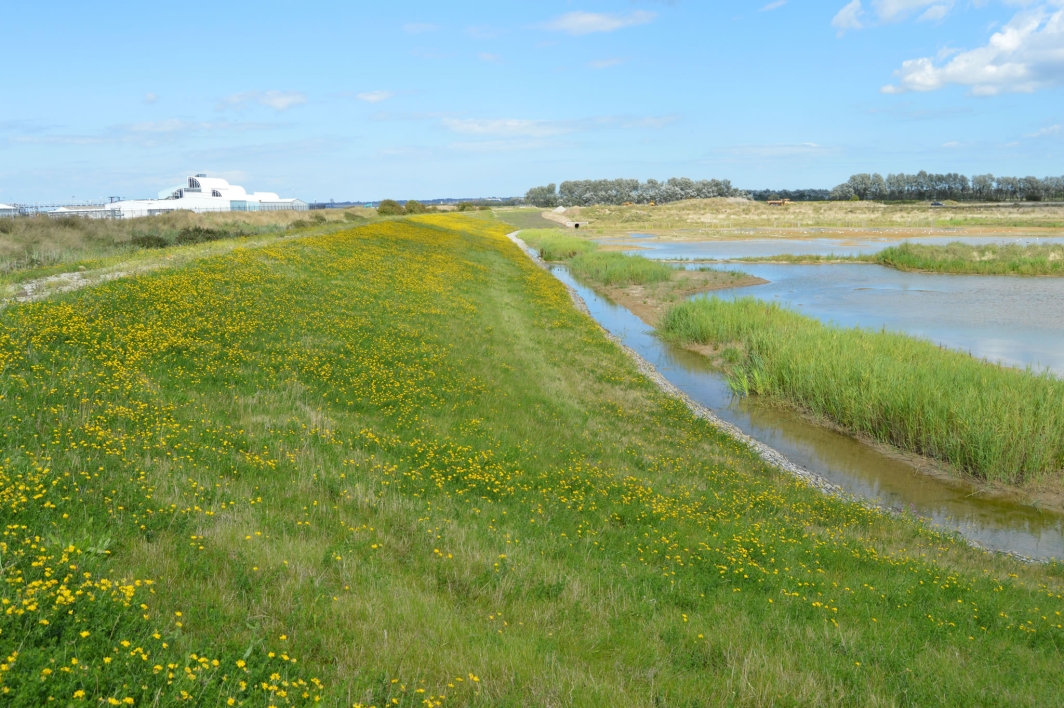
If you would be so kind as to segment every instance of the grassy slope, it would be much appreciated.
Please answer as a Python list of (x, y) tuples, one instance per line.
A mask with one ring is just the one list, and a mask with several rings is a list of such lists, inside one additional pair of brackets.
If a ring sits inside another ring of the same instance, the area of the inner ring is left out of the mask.
[[(1062, 583), (1060, 567), (1026, 567), (972, 550), (906, 522), (822, 496), (771, 469), (651, 386), (585, 316), (576, 313), (560, 283), (528, 262), (497, 225), (456, 216), (432, 216), (251, 249), (0, 313), (4, 430), (0, 496), (7, 613), (0, 615), (0, 689), (11, 706), (78, 695), (171, 704), (185, 691), (204, 705), (232, 697), (249, 705), (323, 704), (476, 705), (1046, 705), (1062, 695)], [(81, 595), (61, 591), (90, 582)]]
[(310, 214), (292, 211), (195, 213), (182, 211), (156, 216), (119, 220), (72, 217), (54, 219), (49, 217), (0, 219), (0, 282), (14, 282), (69, 271), (81, 266), (92, 269), (126, 261), (152, 257), (152, 249), (138, 248), (133, 239), (148, 237), (174, 245), (183, 231), (206, 229), (226, 237), (279, 237), (292, 228), (321, 227), (328, 224), (353, 226), (375, 216), (372, 210), (354, 209), (347, 212), (323, 210)]
[(1064, 383), (1054, 377), (1006, 368), (899, 333), (845, 328), (825, 324), (778, 305), (747, 297), (731, 302), (714, 298), (684, 302), (668, 311), (660, 328), (664, 336), (677, 341), (735, 348), (730, 374), (734, 388), (779, 399), (884, 442), (949, 462), (955, 468), (982, 479), (1017, 484), (1057, 479), (1064, 465)]

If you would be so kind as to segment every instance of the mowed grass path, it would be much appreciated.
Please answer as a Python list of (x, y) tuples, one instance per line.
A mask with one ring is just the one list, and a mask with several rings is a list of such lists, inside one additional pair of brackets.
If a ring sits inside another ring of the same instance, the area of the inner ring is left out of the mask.
[(508, 227), (458, 216), (431, 215), (229, 254), (0, 313), (0, 411), (5, 421), (0, 471), (0, 514), (3, 518), (0, 636), (0, 693), (4, 704), (226, 705), (578, 706), (735, 705), (1050, 705), (1063, 694), (1061, 567), (1031, 567), (980, 553), (911, 523), (823, 496), (769, 467), (654, 388), (570, 301), (563, 287), (502, 236)]

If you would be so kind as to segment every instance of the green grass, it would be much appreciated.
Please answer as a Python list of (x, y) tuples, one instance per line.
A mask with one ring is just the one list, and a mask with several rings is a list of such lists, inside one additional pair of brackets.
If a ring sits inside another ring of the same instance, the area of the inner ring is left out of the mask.
[(600, 252), (596, 243), (588, 239), (577, 237), (552, 229), (521, 230), (519, 236), (529, 245), (536, 249), (544, 260), (552, 262), (568, 262), (572, 274), (582, 280), (605, 286), (646, 285), (669, 281), (675, 274), (675, 269), (665, 264), (642, 257), (613, 252)]
[(999, 275), (1057, 276), (1064, 275), (1064, 245), (1059, 244), (1001, 245), (991, 244), (977, 246), (960, 242), (953, 242), (943, 246), (926, 245), (907, 243), (885, 249), (875, 254), (874, 262), (902, 270), (960, 274)]
[(731, 346), (740, 353), (729, 372), (733, 387), (741, 393), (755, 393), (787, 403), (883, 442), (948, 462), (958, 470), (982, 479), (1017, 484), (1059, 479), (1064, 465), (1064, 382), (1050, 375), (1006, 368), (902, 334), (831, 326), (782, 307), (751, 298), (728, 301), (712, 298), (686, 302), (667, 311), (661, 327), (663, 336), (676, 342)]
[(590, 319), (575, 310), (562, 284), (530, 262), (491, 221), (440, 215), (376, 223), (358, 229), (242, 249), (0, 313), (0, 413), (5, 421), (0, 472), (1, 553), (0, 694), (5, 707), (132, 701), (134, 705), (242, 705), (409, 706), (682, 706), (1052, 705), (1064, 692), (1061, 566), (1030, 566), (983, 554), (907, 520), (826, 497), (768, 466), (649, 383)]
[(547, 261), (557, 262), (569, 260), (579, 255), (594, 252), (597, 248), (597, 244), (588, 239), (573, 236), (566, 232), (555, 229), (526, 229), (520, 231), (519, 236), (530, 246), (538, 251), (541, 258)]
[(675, 269), (668, 265), (639, 256), (634, 256), (613, 252), (592, 252), (578, 255), (570, 261), (570, 270), (576, 277), (607, 286), (645, 285), (663, 282), (671, 279), (675, 274)]

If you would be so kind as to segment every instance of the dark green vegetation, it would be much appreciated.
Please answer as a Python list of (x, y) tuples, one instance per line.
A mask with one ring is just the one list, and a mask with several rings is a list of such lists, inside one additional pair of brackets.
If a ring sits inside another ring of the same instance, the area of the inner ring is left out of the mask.
[(402, 706), (588, 706), (1051, 705), (1064, 693), (1064, 583), (1059, 566), (1033, 567), (982, 554), (909, 521), (829, 498), (771, 468), (654, 387), (569, 299), (563, 285), (531, 263), (490, 220), (435, 215), (249, 248), (0, 313), (4, 429), (0, 492), (5, 613), (0, 613), (0, 690), (5, 707), (129, 700), (135, 705), (296, 704)]
[(1064, 199), (1064, 176), (1039, 178), (1031, 176), (1020, 178), (985, 174), (969, 177), (957, 173), (937, 174), (921, 171), (915, 174), (888, 174), (886, 178), (877, 173), (872, 174), (864, 173), (852, 175), (848, 181), (837, 186), (831, 191), (830, 198), (840, 200), (850, 199), (903, 201), (910, 200), (1003, 201), (1028, 201), (1035, 202)]
[(1004, 368), (903, 334), (834, 327), (771, 303), (750, 298), (728, 301), (712, 298), (685, 302), (667, 312), (660, 329), (663, 336), (679, 343), (707, 344), (722, 349), (733, 388), (742, 393), (756, 393), (828, 419), (848, 429), (904, 449), (946, 461), (956, 469), (981, 479), (1017, 484), (1058, 480), (1064, 467), (1064, 383), (1050, 375)]

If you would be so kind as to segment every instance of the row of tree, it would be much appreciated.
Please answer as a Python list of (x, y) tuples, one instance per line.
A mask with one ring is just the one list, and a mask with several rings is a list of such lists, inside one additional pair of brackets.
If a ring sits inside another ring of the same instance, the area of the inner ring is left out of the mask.
[(1034, 177), (996, 177), (992, 174), (976, 175), (970, 178), (957, 173), (934, 174), (921, 171), (915, 174), (888, 174), (886, 178), (877, 173), (865, 173), (852, 175), (848, 181), (837, 186), (830, 193), (830, 200), (941, 200), (946, 199), (960, 201), (1039, 201), (1064, 199), (1064, 177), (1048, 177), (1041, 179)]
[(672, 178), (662, 183), (653, 179), (642, 182), (636, 179), (594, 180), (564, 181), (558, 187), (553, 183), (528, 190), (525, 197), (525, 202), (538, 207), (583, 206), (598, 204), (620, 205), (629, 202), (636, 204), (646, 204), (652, 202), (659, 204), (689, 199), (701, 199), (719, 197), (746, 196), (741, 192), (733, 188), (729, 180), (702, 180), (696, 181), (686, 178)]
[(751, 199), (758, 201), (764, 201), (786, 199), (796, 202), (827, 201), (830, 197), (830, 190), (824, 189), (771, 190), (766, 188), (765, 190), (750, 190), (748, 193)]

